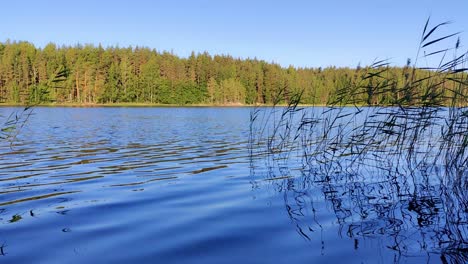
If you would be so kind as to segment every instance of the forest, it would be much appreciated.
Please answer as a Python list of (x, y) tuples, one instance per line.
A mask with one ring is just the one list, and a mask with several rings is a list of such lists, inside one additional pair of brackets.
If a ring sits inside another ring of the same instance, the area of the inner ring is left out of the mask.
[[(411, 66), (410, 59), (406, 66), (394, 67), (382, 62), (367, 67), (343, 68), (336, 67), (316, 68), (281, 67), (279, 64), (257, 59), (245, 59), (235, 58), (229, 55), (214, 55), (194, 52), (186, 59), (170, 52), (141, 47), (106, 47), (91, 45), (60, 46), (50, 43), (41, 49), (26, 41), (7, 41), (0, 44), (0, 97), (2, 103), (19, 104), (43, 103), (72, 104), (104, 104), (129, 103), (190, 105), (191, 104), (217, 105), (288, 104), (294, 95), (301, 94), (300, 104), (326, 104), (333, 100), (337, 93), (348, 87), (359, 87), (366, 92), (354, 94), (366, 104), (394, 105), (403, 99), (409, 104), (415, 104), (419, 97), (415, 94), (427, 96), (431, 94), (439, 96), (451, 90), (450, 83), (441, 82), (434, 85), (422, 85), (419, 87), (430, 87), (431, 91), (418, 91), (405, 89), (408, 83), (416, 78), (423, 83), (433, 72), (426, 69), (417, 69)], [(374, 78), (369, 78), (369, 74), (373, 77), (381, 77), (392, 82), (372, 83)], [(63, 81), (57, 82), (58, 75)]]

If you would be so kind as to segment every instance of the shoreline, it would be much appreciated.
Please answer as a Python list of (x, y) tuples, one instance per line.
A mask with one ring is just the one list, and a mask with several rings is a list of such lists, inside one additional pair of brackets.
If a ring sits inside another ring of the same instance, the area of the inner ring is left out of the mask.
[[(214, 107), (223, 107), (230, 108), (243, 107), (247, 108), (256, 107), (272, 107), (276, 106), (281, 107), (285, 107), (289, 105), (285, 104), (273, 105), (264, 104), (260, 104), (256, 105), (252, 104), (213, 104), (162, 104), (140, 103), (81, 103), (54, 103), (36, 104), (30, 105), (11, 103), (0, 103), (0, 107), (28, 107), (26, 106), (35, 107), (71, 107), (82, 108), (105, 107), (136, 107), (134, 108), (142, 107), (140, 108), (149, 107), (147, 108), (154, 107), (168, 108), (177, 107), (207, 107), (205, 108)], [(325, 104), (316, 104), (312, 105), (304, 104), (299, 104), (298, 107), (325, 107)]]
[[(235, 108), (272, 107), (287, 107), (287, 104), (279, 104), (275, 105), (265, 104), (242, 104), (238, 103), (228, 104), (162, 104), (140, 103), (47, 103), (27, 105), (28, 104), (8, 103), (0, 103), (0, 108), (9, 107), (59, 107), (82, 108), (110, 108), (114, 107), (117, 108), (121, 107), (136, 108), (175, 108), (179, 107), (196, 108), (214, 108), (218, 107), (229, 108)], [(330, 105), (324, 104), (298, 104), (297, 107), (331, 107)], [(357, 107), (397, 107), (394, 105), (360, 105)], [(356, 105), (342, 105), (339, 107), (356, 107)], [(468, 106), (457, 105), (456, 107), (468, 107)], [(409, 107), (421, 107), (423, 106), (418, 106), (406, 106)], [(450, 107), (448, 106), (433, 106), (436, 107)]]

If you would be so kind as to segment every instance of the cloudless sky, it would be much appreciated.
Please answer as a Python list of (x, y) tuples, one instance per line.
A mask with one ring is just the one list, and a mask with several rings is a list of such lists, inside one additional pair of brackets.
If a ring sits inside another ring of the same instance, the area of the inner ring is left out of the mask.
[(448, 27), (449, 32), (468, 30), (468, 0), (431, 0), (427, 1), (411, 0), (322, 0), (318, 1), (296, 0), (281, 1), (271, 0), (168, 0), (164, 1), (156, 0), (101, 1), (97, 0), (63, 1), (32, 1), (10, 0), (2, 2), (0, 20), (0, 41), (13, 40), (26, 40), (41, 48), (51, 41), (60, 45), (89, 44), (108, 46), (144, 46), (162, 51), (167, 50), (184, 57), (189, 55), (191, 51), (200, 52), (207, 51), (211, 54), (228, 54), (240, 58), (254, 57), (286, 66), (293, 65), (298, 67), (355, 66), (359, 63), (368, 64), (377, 58), (389, 59), (396, 65), (404, 64), (407, 58), (415, 58), (421, 32), (429, 14), (433, 24), (449, 20), (455, 22)]

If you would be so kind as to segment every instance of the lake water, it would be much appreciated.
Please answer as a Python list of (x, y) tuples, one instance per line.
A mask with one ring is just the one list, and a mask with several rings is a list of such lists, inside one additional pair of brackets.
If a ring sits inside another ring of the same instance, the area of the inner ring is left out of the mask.
[[(391, 179), (349, 179), (332, 182), (322, 180), (310, 170), (305, 171), (293, 160), (288, 168), (272, 164), (249, 147), (251, 108), (36, 108), (12, 144), (4, 140), (0, 145), (0, 263), (445, 263), (462, 263), (467, 261), (467, 223), (449, 226), (450, 219), (445, 212), (451, 208), (466, 218), (466, 205), (453, 200), (442, 199), (437, 184), (427, 184), (424, 196), (399, 195)], [(0, 108), (0, 114), (7, 115), (19, 108)]]

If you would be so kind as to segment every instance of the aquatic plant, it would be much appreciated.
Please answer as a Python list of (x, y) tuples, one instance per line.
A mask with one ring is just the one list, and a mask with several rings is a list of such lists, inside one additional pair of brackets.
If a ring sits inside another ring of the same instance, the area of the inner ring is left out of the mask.
[[(409, 60), (403, 72), (403, 78), (391, 75), (389, 60), (378, 60), (367, 67), (355, 69), (360, 76), (355, 82), (344, 83), (335, 90), (324, 108), (304, 108), (299, 106), (301, 94), (296, 94), (286, 107), (274, 107), (270, 110), (255, 108), (252, 113), (250, 145), (252, 157), (262, 155), (270, 168), (267, 179), (285, 179), (281, 181), (270, 181), (284, 194), (287, 211), (301, 236), (310, 240), (310, 234), (324, 228), (316, 219), (314, 202), (317, 190), (332, 207), (343, 234), (355, 239), (377, 236), (387, 236), (392, 243), (386, 246), (395, 252), (395, 262), (399, 262), (400, 257), (422, 250), (439, 255), (443, 263), (465, 263), (468, 259), (468, 83), (467, 52), (460, 53), (460, 40), (457, 39), (453, 48), (437, 48), (442, 44), (457, 37), (458, 33), (436, 36), (439, 29), (450, 23), (446, 22), (431, 27), (429, 18), (423, 30), (416, 58), (413, 63)], [(418, 66), (421, 60), (433, 62), (437, 60), (436, 67)]]
[[(54, 75), (49, 80), (46, 87), (38, 85), (33, 85), (31, 91), (23, 95), (28, 99), (24, 107), (19, 110), (11, 112), (8, 116), (0, 116), (3, 120), (3, 124), (0, 125), (0, 140), (8, 140), (12, 144), (14, 140), (20, 132), (27, 122), (30, 117), (33, 113), (34, 107), (41, 103), (48, 102), (54, 102), (48, 98), (49, 90), (48, 88), (57, 89), (63, 88), (62, 84), (67, 78), (69, 74), (69, 70), (65, 68), (61, 67), (56, 70)], [(5, 98), (0, 98), (1, 103)]]

